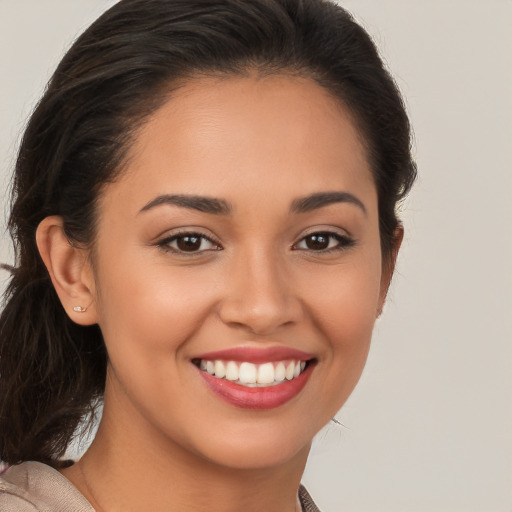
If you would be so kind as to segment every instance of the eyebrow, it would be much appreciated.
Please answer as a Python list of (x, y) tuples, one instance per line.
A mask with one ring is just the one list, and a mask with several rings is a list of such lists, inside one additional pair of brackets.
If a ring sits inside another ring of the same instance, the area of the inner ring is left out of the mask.
[[(139, 213), (141, 213), (162, 205), (170, 205), (192, 209), (206, 213), (218, 215), (229, 215), (233, 209), (230, 203), (225, 200), (216, 198), (201, 196), (180, 194), (170, 195), (167, 194), (156, 197), (144, 206)], [(306, 213), (336, 203), (347, 203), (352, 204), (360, 208), (367, 215), (367, 211), (362, 201), (352, 194), (347, 192), (338, 191), (314, 193), (308, 196), (296, 199), (292, 203), (290, 209), (291, 213)]]
[(219, 215), (226, 215), (232, 212), (232, 206), (225, 200), (215, 198), (191, 195), (176, 194), (178, 195), (161, 195), (152, 200), (143, 207), (139, 213), (144, 212), (156, 207), (164, 205), (172, 205), (196, 210), (201, 212)]
[(366, 215), (367, 211), (362, 201), (352, 194), (344, 191), (333, 191), (329, 192), (320, 192), (301, 198), (299, 198), (293, 201), (291, 207), (291, 211), (295, 213), (304, 213), (324, 207), (334, 203), (348, 203), (357, 206)]

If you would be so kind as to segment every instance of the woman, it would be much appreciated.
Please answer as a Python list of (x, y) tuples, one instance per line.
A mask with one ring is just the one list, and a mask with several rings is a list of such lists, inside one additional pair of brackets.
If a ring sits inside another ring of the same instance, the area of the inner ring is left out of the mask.
[[(0, 482), (1, 510), (118, 510), (315, 511), (316, 507), (300, 483), (312, 438), (330, 420), (352, 391), (364, 366), (376, 317), (381, 313), (403, 232), (395, 209), (414, 181), (415, 168), (411, 158), (409, 124), (396, 86), (385, 70), (370, 39), (342, 8), (321, 0), (122, 0), (95, 22), (75, 43), (58, 67), (27, 128), (18, 156), (10, 227), (19, 254), (0, 323), (0, 456), (10, 466)], [(101, 402), (104, 409), (96, 437), (84, 456), (74, 464), (62, 458), (72, 438)]]

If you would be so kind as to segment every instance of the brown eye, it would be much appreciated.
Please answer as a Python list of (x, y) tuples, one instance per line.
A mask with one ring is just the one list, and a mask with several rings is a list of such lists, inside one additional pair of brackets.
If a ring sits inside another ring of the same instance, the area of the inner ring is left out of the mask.
[(311, 250), (324, 250), (329, 248), (330, 239), (331, 237), (329, 235), (321, 233), (322, 234), (316, 234), (308, 236), (305, 239), (306, 247)]
[(202, 237), (193, 235), (188, 235), (184, 236), (176, 238), (176, 245), (179, 250), (187, 252), (191, 252), (199, 250), (201, 247), (202, 241)]
[(180, 234), (176, 234), (161, 241), (158, 245), (164, 249), (177, 253), (200, 253), (205, 251), (220, 250), (220, 246), (206, 236), (199, 233), (184, 233)]
[(321, 252), (323, 251), (328, 252), (334, 250), (340, 250), (354, 245), (354, 241), (352, 239), (337, 233), (331, 232), (317, 232), (309, 235), (300, 240), (298, 244), (295, 247), (296, 249), (313, 251), (314, 252)]

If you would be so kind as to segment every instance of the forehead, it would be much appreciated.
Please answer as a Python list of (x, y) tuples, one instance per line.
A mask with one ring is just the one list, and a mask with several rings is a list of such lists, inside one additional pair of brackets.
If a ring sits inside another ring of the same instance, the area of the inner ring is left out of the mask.
[[(250, 76), (222, 78), (203, 78), (191, 80), (173, 92), (169, 100), (151, 116), (138, 133), (129, 152), (128, 165), (120, 180), (137, 195), (151, 195), (174, 192), (225, 197), (242, 191), (250, 192), (251, 200), (256, 194), (266, 197), (284, 188), (291, 193), (301, 197), (306, 193), (336, 188), (351, 189), (361, 187), (374, 189), (374, 185), (361, 136), (347, 108), (325, 89), (309, 79), (285, 75), (260, 77)], [(161, 190), (166, 187), (174, 190)]]

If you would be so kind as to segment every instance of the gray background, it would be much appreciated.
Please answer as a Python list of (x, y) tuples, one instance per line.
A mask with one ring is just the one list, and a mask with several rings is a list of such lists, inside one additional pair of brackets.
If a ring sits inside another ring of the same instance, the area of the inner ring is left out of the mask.
[[(373, 36), (405, 96), (415, 133), (420, 178), (403, 211), (406, 237), (385, 314), (377, 325), (369, 360), (360, 383), (338, 417), (343, 426), (329, 425), (316, 439), (304, 481), (323, 511), (380, 512), (512, 512), (512, 227), (512, 1), (504, 0), (348, 0), (342, 2)], [(68, 45), (95, 17), (114, 2), (105, 0), (0, 0), (0, 192), (2, 211), (6, 211), (6, 191), (18, 141), (25, 122), (47, 80)], [(12, 261), (3, 222), (0, 241), (0, 261)], [(0, 287), (7, 277), (0, 273)]]

